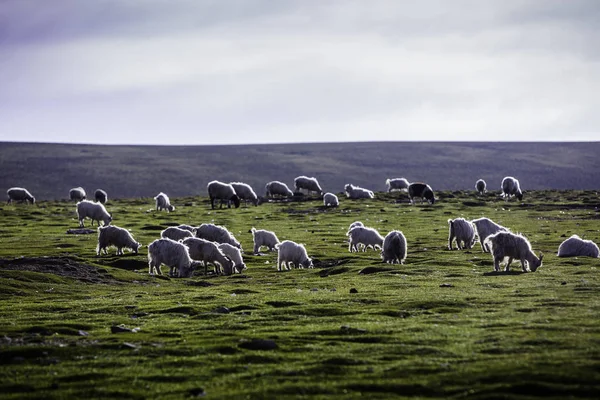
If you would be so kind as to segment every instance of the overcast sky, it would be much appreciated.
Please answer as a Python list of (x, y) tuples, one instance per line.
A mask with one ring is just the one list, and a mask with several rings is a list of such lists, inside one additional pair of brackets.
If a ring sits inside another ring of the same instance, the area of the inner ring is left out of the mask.
[(600, 1), (594, 0), (371, 0), (143, 0), (0, 0), (0, 141), (67, 142), (117, 144), (219, 144), (252, 143), (427, 140), (490, 141), (507, 140), (600, 140)]

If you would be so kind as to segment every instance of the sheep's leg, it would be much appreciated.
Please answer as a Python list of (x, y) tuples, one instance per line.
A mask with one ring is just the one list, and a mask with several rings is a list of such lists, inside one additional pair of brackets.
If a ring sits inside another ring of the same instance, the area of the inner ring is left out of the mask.
[(528, 267), (528, 261), (526, 265), (526, 260), (522, 258), (523, 259), (520, 259), (523, 272), (530, 272), (529, 268)]
[(255, 243), (253, 253), (255, 254), (259, 254), (260, 246), (257, 246)]
[(452, 246), (452, 242), (454, 238), (453, 232), (452, 234), (451, 232), (448, 239), (448, 248), (449, 250), (453, 250)]
[(211, 204), (211, 209), (214, 209), (215, 207), (214, 202), (215, 198), (211, 196), (210, 198)]
[(495, 272), (499, 272), (500, 270), (500, 263), (501, 259), (497, 257), (495, 257), (494, 260), (494, 268)]
[(149, 275), (153, 275), (153, 264), (151, 260), (149, 263)]
[(512, 263), (513, 259), (512, 257), (509, 257), (506, 264), (505, 268), (505, 272), (509, 272), (511, 263)]

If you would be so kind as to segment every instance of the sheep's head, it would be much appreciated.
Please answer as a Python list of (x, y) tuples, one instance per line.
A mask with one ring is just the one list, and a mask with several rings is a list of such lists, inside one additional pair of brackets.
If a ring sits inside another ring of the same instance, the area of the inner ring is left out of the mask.
[(136, 242), (133, 248), (133, 252), (136, 254), (138, 254), (139, 249), (142, 247), (143, 247), (141, 243), (137, 242)]
[(175, 206), (171, 205), (169, 205), (167, 209), (168, 209), (169, 212), (171, 212), (175, 210)]
[(533, 260), (533, 262), (529, 265), (531, 272), (535, 272), (538, 268), (542, 266), (543, 254), (544, 253), (540, 253), (539, 256), (539, 258)]
[(240, 204), (240, 198), (236, 195), (234, 195), (229, 199), (234, 202), (235, 208), (239, 208)]
[(523, 198), (523, 194), (522, 192), (518, 192), (516, 195), (517, 198), (520, 202)]
[(243, 270), (247, 268), (245, 264), (243, 263), (241, 264), (236, 264), (234, 267), (235, 271), (237, 271), (237, 273), (242, 273)]
[(312, 260), (310, 258), (306, 258), (308, 259), (303, 260), (300, 264), (302, 267), (307, 268), (314, 268)]

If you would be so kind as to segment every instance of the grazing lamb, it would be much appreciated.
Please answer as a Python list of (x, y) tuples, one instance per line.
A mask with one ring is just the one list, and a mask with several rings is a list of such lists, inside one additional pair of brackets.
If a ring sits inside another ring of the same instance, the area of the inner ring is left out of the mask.
[(107, 247), (113, 246), (117, 248), (116, 255), (123, 255), (123, 248), (127, 248), (137, 255), (139, 249), (142, 245), (138, 242), (136, 242), (131, 234), (128, 230), (112, 225), (102, 227), (98, 227), (98, 235), (97, 256), (102, 252), (107, 255)]
[(175, 210), (174, 206), (170, 204), (170, 199), (165, 193), (161, 192), (156, 196), (154, 198), (156, 202), (156, 210), (161, 212), (164, 208), (167, 212), (171, 212)]
[(502, 181), (502, 186), (501, 184), (502, 191), (502, 195), (507, 201), (511, 196), (515, 196), (518, 200), (522, 200), (523, 196), (520, 186), (519, 181), (513, 177), (505, 177)]
[(311, 192), (315, 192), (317, 195), (322, 196), (323, 192), (316, 178), (312, 177), (303, 176), (299, 176), (294, 179), (294, 182), (296, 191), (302, 191), (302, 189), (306, 189), (309, 196)]
[(79, 201), (87, 199), (86, 198), (86, 194), (85, 190), (81, 187), (75, 187), (77, 188), (72, 188), (69, 192), (70, 201), (71, 200), (75, 200)]
[(186, 230), (193, 233), (194, 237), (196, 234), (196, 228), (192, 226), (183, 224), (176, 226), (181, 229)]
[(350, 184), (346, 184), (345, 187), (345, 193), (347, 197), (351, 199), (374, 198), (374, 194), (372, 191)]
[(225, 227), (207, 223), (205, 223), (196, 228), (196, 237), (219, 243), (228, 243), (236, 247), (241, 249), (241, 245), (239, 241), (237, 241), (233, 234), (226, 229)]
[(277, 246), (280, 242), (275, 233), (271, 231), (263, 230), (258, 230), (253, 227), (250, 230), (253, 236), (254, 247), (253, 252), (255, 254), (259, 254), (259, 251), (262, 246), (267, 246), (270, 251), (275, 251)]
[(381, 255), (383, 262), (394, 264), (398, 263), (403, 264), (406, 258), (407, 254), (407, 242), (405, 237), (401, 231), (394, 230), (389, 232), (384, 239), (383, 244)]
[(196, 265), (190, 257), (188, 247), (181, 243), (170, 239), (161, 238), (155, 240), (148, 245), (149, 274), (153, 275), (155, 269), (158, 275), (162, 275), (161, 268), (161, 264), (165, 264), (170, 268), (169, 275), (173, 277), (176, 269), (178, 277), (192, 277), (193, 267)]
[(362, 226), (356, 226), (350, 230), (347, 234), (349, 237), (349, 252), (358, 251), (357, 245), (361, 244), (365, 246), (363, 250), (365, 252), (368, 247), (372, 247), (375, 250), (378, 246), (380, 250), (383, 245), (384, 238), (380, 235), (376, 229)]
[[(475, 231), (472, 223), (468, 221), (463, 218), (457, 218), (453, 220), (451, 219), (448, 220), (449, 228), (448, 249), (452, 251), (452, 242), (456, 240), (457, 247), (460, 251), (465, 248), (471, 249), (476, 241), (475, 235)], [(462, 247), (460, 246), (462, 241)]]
[(9, 189), (8, 188), (7, 193), (8, 197), (7, 204), (9, 204), (13, 201), (27, 201), (28, 203), (35, 204), (35, 197), (31, 195), (31, 194), (27, 189), (18, 187), (13, 187)]
[(539, 259), (533, 252), (529, 241), (523, 236), (519, 234), (514, 234), (510, 232), (498, 232), (485, 239), (485, 243), (489, 245), (494, 258), (494, 269), (496, 272), (500, 271), (500, 264), (505, 258), (509, 258), (504, 269), (507, 273), (513, 259), (517, 259), (521, 261), (521, 265), (524, 272), (535, 272), (542, 264), (543, 254), (540, 253)]
[(356, 221), (352, 223), (351, 223), (349, 227), (346, 235), (348, 236), (349, 233), (351, 229), (358, 226), (363, 227), (364, 227), (364, 224), (360, 221)]
[(434, 204), (435, 200), (434, 194), (430, 186), (424, 183), (417, 182), (415, 183), (411, 183), (408, 187), (408, 192), (409, 198), (411, 203), (414, 204), (414, 197), (421, 198), (421, 203), (423, 203), (423, 199), (425, 199), (432, 204)]
[(84, 200), (77, 203), (76, 205), (79, 223), (80, 227), (83, 228), (84, 226), (84, 219), (88, 216), (91, 220), (91, 226), (93, 226), (94, 220), (98, 221), (98, 226), (102, 220), (105, 226), (110, 225), (112, 220), (112, 216), (108, 213), (103, 204), (94, 202), (88, 200)]
[(338, 207), (339, 205), (339, 200), (337, 196), (335, 194), (328, 192), (323, 197), (324, 206), (327, 207)]
[(593, 241), (581, 239), (578, 235), (573, 235), (561, 243), (558, 250), (558, 257), (574, 257), (581, 256), (592, 257), (596, 258), (600, 257), (600, 251), (597, 245)]
[(292, 263), (295, 268), (313, 268), (312, 260), (308, 256), (305, 248), (302, 244), (298, 244), (292, 241), (286, 240), (277, 245), (278, 255), (277, 265), (278, 271), (282, 270), (281, 266), (283, 265), (286, 270), (290, 270), (290, 263)]
[(231, 209), (231, 202), (234, 202), (235, 208), (239, 208), (240, 204), (240, 199), (235, 190), (231, 184), (228, 184), (215, 180), (208, 183), (207, 188), (211, 203), (211, 208), (214, 209), (215, 207), (214, 201), (218, 199), (220, 202), (220, 208), (222, 208), (223, 202), (226, 201), (227, 203), (227, 207)]
[(251, 201), (257, 207), (259, 203), (258, 197), (254, 191), (251, 186), (245, 183), (237, 182), (231, 182), (230, 185), (234, 188), (235, 192), (240, 199), (240, 200), (244, 200), (244, 204), (247, 205), (247, 201)]
[(490, 252), (490, 250), (485, 244), (485, 239), (489, 236), (498, 232), (503, 231), (508, 231), (508, 229), (502, 226), (494, 223), (491, 219), (484, 217), (470, 221), (475, 227), (476, 233), (479, 239), (480, 244), (483, 252)]
[(480, 195), (483, 195), (486, 191), (486, 182), (482, 179), (480, 179), (476, 181), (475, 187), (477, 191)]
[(403, 178), (392, 178), (386, 180), (387, 192), (391, 192), (395, 190), (407, 191), (409, 186), (409, 183), (407, 179)]
[(286, 197), (292, 197), (293, 193), (288, 187), (285, 183), (278, 181), (272, 181), (267, 183), (265, 187), (266, 193), (266, 197), (273, 197), (277, 196)]
[(190, 256), (192, 259), (202, 261), (204, 265), (205, 275), (207, 275), (207, 268), (209, 263), (214, 265), (216, 274), (222, 273), (226, 275), (231, 275), (233, 270), (234, 262), (228, 258), (226, 256), (217, 243), (198, 238), (186, 238), (181, 243), (188, 247)]
[(185, 239), (185, 238), (194, 237), (194, 233), (188, 230), (179, 228), (180, 227), (169, 227), (167, 228), (161, 232), (161, 237), (163, 238), (167, 238), (175, 241), (179, 241)]
[[(225, 255), (228, 258), (233, 262), (233, 266), (234, 272), (236, 271), (240, 273), (247, 268), (246, 264), (243, 261), (242, 255), (240, 249), (231, 245), (227, 243), (222, 243), (218, 245), (219, 248)], [(227, 272), (224, 274), (229, 275)]]
[(95, 192), (95, 198), (96, 202), (100, 202), (100, 203), (104, 204), (107, 202), (108, 198), (107, 192), (101, 189), (97, 189)]

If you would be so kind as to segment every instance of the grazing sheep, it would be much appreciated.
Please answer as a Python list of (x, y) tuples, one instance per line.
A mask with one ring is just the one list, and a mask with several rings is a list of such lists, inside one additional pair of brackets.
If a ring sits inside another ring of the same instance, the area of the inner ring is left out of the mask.
[(171, 212), (175, 210), (174, 206), (170, 204), (170, 199), (165, 193), (161, 192), (156, 196), (154, 198), (156, 202), (156, 210), (161, 212), (164, 208), (167, 212)]
[(179, 228), (180, 227), (169, 227), (167, 228), (161, 232), (161, 237), (163, 238), (167, 238), (175, 241), (179, 241), (185, 239), (185, 238), (194, 237), (194, 233), (188, 230)]
[(581, 239), (578, 235), (573, 235), (561, 243), (558, 250), (558, 257), (571, 257), (584, 256), (597, 258), (600, 257), (600, 251), (597, 245), (593, 241)]
[(349, 233), (351, 229), (358, 226), (363, 227), (364, 227), (364, 224), (360, 221), (356, 221), (352, 223), (351, 223), (349, 227), (346, 235), (348, 236)]
[(384, 239), (383, 244), (381, 255), (383, 262), (394, 264), (398, 263), (403, 264), (406, 258), (407, 254), (407, 242), (405, 237), (401, 231), (394, 230), (389, 232)]
[(193, 233), (194, 237), (196, 234), (196, 228), (192, 226), (183, 224), (176, 226), (181, 229), (186, 230)]
[(75, 187), (77, 188), (72, 188), (69, 192), (70, 201), (71, 200), (75, 200), (79, 201), (87, 199), (86, 198), (86, 194), (85, 190), (81, 187)]
[(196, 228), (196, 237), (219, 243), (228, 243), (236, 247), (241, 249), (241, 245), (239, 241), (237, 241), (233, 234), (226, 229), (225, 227), (207, 223), (205, 223)]
[(378, 246), (380, 250), (383, 245), (384, 238), (380, 235), (376, 229), (362, 226), (354, 226), (347, 234), (349, 237), (349, 252), (358, 251), (357, 245), (361, 244), (365, 246), (363, 250), (364, 252), (368, 247), (372, 247), (375, 250)]
[(510, 232), (498, 232), (485, 239), (485, 243), (489, 245), (494, 258), (494, 271), (500, 271), (500, 264), (505, 258), (509, 258), (504, 269), (507, 273), (513, 259), (517, 259), (521, 261), (521, 265), (524, 272), (535, 272), (542, 264), (543, 254), (540, 253), (539, 259), (533, 252), (529, 241), (523, 236), (519, 234), (514, 234)]
[(91, 226), (93, 226), (94, 220), (98, 221), (98, 226), (102, 220), (105, 226), (110, 225), (112, 220), (112, 216), (108, 213), (103, 204), (94, 202), (88, 200), (84, 200), (77, 203), (76, 205), (79, 223), (80, 227), (83, 228), (84, 226), (84, 219), (88, 216), (91, 220)]
[(312, 177), (303, 176), (299, 176), (294, 179), (294, 182), (296, 191), (300, 191), (303, 189), (307, 190), (307, 194), (310, 195), (311, 191), (317, 193), (320, 197), (323, 193), (323, 192), (316, 178)]
[(234, 262), (228, 258), (226, 256), (217, 243), (199, 238), (186, 238), (181, 243), (188, 247), (190, 256), (192, 259), (202, 261), (204, 265), (205, 275), (207, 275), (207, 268), (209, 263), (214, 265), (216, 274), (222, 273), (226, 275), (231, 275), (233, 270)]
[(292, 263), (295, 268), (313, 268), (312, 260), (308, 256), (305, 248), (302, 244), (298, 244), (292, 241), (286, 240), (277, 245), (278, 255), (277, 265), (278, 271), (282, 270), (281, 266), (283, 265), (286, 270), (290, 270), (290, 263)]
[(435, 200), (434, 194), (430, 186), (424, 183), (418, 182), (412, 183), (408, 186), (408, 192), (409, 198), (411, 203), (414, 204), (414, 198), (416, 197), (421, 198), (421, 203), (423, 203), (423, 199), (425, 199), (432, 204), (434, 204)]
[(161, 264), (165, 264), (170, 268), (169, 275), (173, 277), (176, 269), (178, 277), (192, 277), (193, 267), (196, 265), (190, 257), (188, 247), (181, 243), (170, 239), (161, 238), (155, 240), (148, 245), (149, 274), (153, 275), (155, 269), (158, 275), (162, 275), (161, 268)]
[(328, 192), (323, 197), (324, 206), (327, 207), (338, 207), (339, 205), (339, 200), (337, 196), (335, 194)]
[(278, 181), (272, 181), (267, 183), (265, 187), (266, 193), (266, 197), (273, 197), (277, 196), (286, 197), (292, 197), (293, 193), (288, 187), (285, 183)]
[[(240, 273), (247, 268), (246, 264), (243, 261), (242, 255), (240, 249), (231, 245), (227, 243), (222, 243), (218, 245), (219, 248), (225, 255), (228, 258), (233, 262), (233, 266), (234, 270)], [(230, 275), (227, 272), (226, 275)]]
[(259, 251), (262, 246), (267, 246), (270, 251), (275, 251), (277, 246), (280, 242), (275, 233), (271, 231), (263, 230), (258, 230), (253, 227), (250, 230), (253, 236), (254, 247), (253, 252), (255, 254), (259, 254)]
[(494, 223), (491, 219), (484, 217), (470, 221), (475, 227), (476, 233), (479, 239), (480, 244), (483, 252), (490, 252), (490, 250), (485, 244), (485, 239), (489, 236), (498, 232), (503, 231), (508, 231), (508, 229), (502, 226)]
[(13, 201), (27, 201), (28, 203), (35, 204), (35, 197), (31, 195), (31, 194), (27, 189), (18, 187), (13, 187), (9, 189), (8, 188), (7, 193), (8, 197), (7, 204), (9, 204)]
[(520, 186), (519, 181), (513, 177), (505, 177), (502, 181), (501, 187), (502, 189), (502, 195), (507, 201), (511, 196), (515, 196), (518, 200), (522, 200), (523, 196)]
[(346, 184), (345, 187), (345, 193), (347, 197), (351, 199), (374, 198), (374, 194), (372, 191), (350, 184)]
[(409, 186), (409, 183), (407, 179), (403, 178), (392, 178), (386, 180), (387, 192), (391, 192), (395, 190), (407, 191)]
[(480, 195), (483, 195), (486, 191), (486, 182), (482, 179), (480, 179), (476, 181), (476, 183), (475, 187), (477, 191)]
[[(460, 251), (465, 248), (471, 249), (475, 242), (475, 231), (473, 226), (471, 222), (466, 220), (463, 218), (457, 218), (453, 220), (451, 219), (448, 220), (449, 228), (448, 249), (452, 251), (452, 244), (453, 240), (456, 240), (457, 247)], [(462, 241), (462, 247), (460, 246)]]
[(127, 248), (137, 255), (139, 249), (142, 245), (138, 242), (136, 242), (131, 234), (128, 230), (112, 225), (102, 227), (98, 227), (98, 235), (97, 256), (103, 251), (107, 255), (107, 247), (113, 246), (117, 248), (116, 255), (123, 255), (123, 248)]
[(251, 201), (257, 207), (259, 203), (258, 197), (254, 191), (251, 186), (245, 183), (237, 182), (231, 182), (230, 185), (234, 188), (235, 192), (240, 199), (240, 200), (244, 200), (244, 204), (247, 205), (247, 201)]
[(108, 198), (107, 192), (101, 189), (97, 189), (95, 192), (95, 198), (96, 202), (100, 202), (100, 203), (104, 204), (107, 202)]
[(215, 180), (208, 183), (207, 188), (211, 203), (211, 208), (214, 209), (215, 208), (214, 201), (218, 199), (220, 202), (220, 208), (222, 208), (223, 202), (226, 201), (227, 203), (227, 207), (231, 209), (231, 202), (234, 202), (235, 208), (239, 208), (240, 204), (240, 199), (235, 190), (231, 184), (228, 184)]

